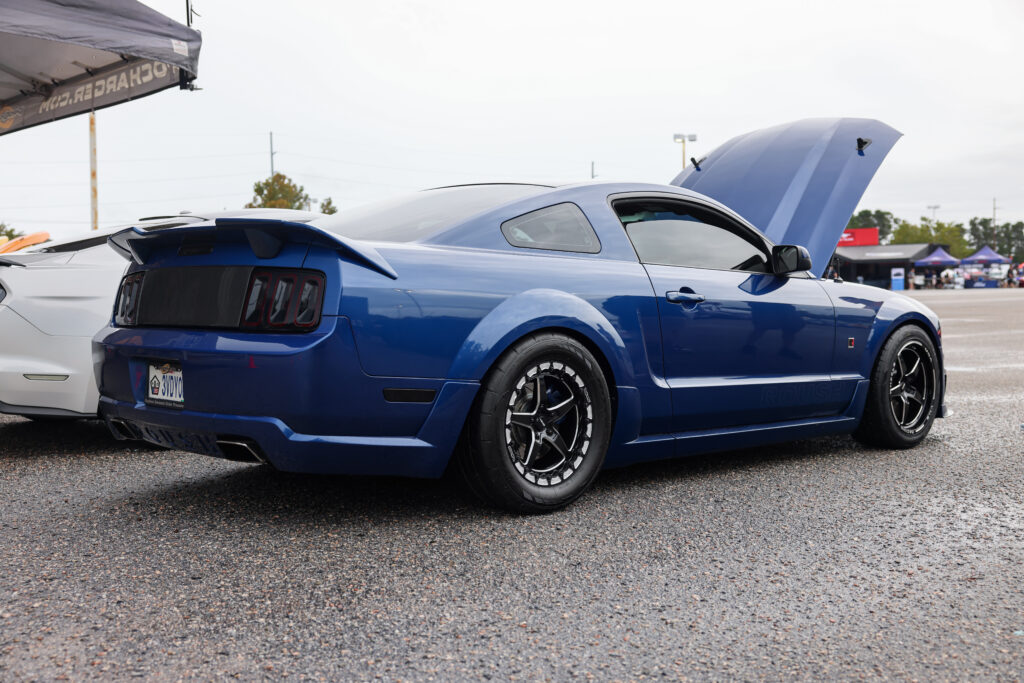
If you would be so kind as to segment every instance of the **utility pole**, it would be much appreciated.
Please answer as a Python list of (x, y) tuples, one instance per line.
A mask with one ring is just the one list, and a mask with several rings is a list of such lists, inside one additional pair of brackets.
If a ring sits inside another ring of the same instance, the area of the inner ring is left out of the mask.
[(274, 158), (275, 154), (273, 144), (273, 135), (272, 130), (269, 134), (270, 146), (270, 165), (271, 177), (275, 174), (274, 167)]
[(90, 163), (91, 205), (91, 230), (98, 230), (98, 191), (97, 168), (96, 139), (96, 124), (94, 111), (90, 111), (89, 116)]
[(942, 208), (937, 204), (932, 204), (934, 205), (929, 205), (928, 204), (927, 209), (931, 210), (933, 215), (932, 218), (934, 224), (936, 217), (936, 213), (939, 208)]
[(673, 141), (682, 145), (682, 169), (685, 170), (687, 159), (685, 150), (687, 141), (693, 142), (697, 140), (697, 134), (675, 134), (673, 137)]
[(996, 233), (997, 231), (996, 227), (996, 223), (997, 207), (996, 199), (994, 196), (992, 207), (992, 213), (991, 234), (989, 242), (991, 244), (995, 242)]

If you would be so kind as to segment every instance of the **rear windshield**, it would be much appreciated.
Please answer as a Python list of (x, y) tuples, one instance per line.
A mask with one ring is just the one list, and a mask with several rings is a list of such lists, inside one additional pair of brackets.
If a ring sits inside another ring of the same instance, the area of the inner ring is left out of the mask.
[(316, 222), (318, 227), (349, 238), (397, 242), (410, 242), (429, 236), (483, 211), (513, 200), (536, 194), (548, 188), (537, 185), (497, 184), (453, 187), (429, 190), (369, 204), (344, 211), (328, 219)]

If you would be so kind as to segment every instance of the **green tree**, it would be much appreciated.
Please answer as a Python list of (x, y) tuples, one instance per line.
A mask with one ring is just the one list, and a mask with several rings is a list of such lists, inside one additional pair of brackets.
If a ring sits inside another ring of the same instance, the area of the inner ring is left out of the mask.
[(244, 208), (264, 208), (307, 209), (310, 203), (310, 198), (302, 186), (297, 185), (282, 173), (276, 173), (265, 180), (254, 184), (254, 199), (249, 203)]
[(914, 244), (931, 242), (932, 234), (930, 229), (926, 226), (914, 224), (900, 219), (897, 226), (893, 232), (889, 243), (894, 244)]
[(320, 212), (326, 214), (335, 214), (338, 210), (330, 197), (328, 197), (320, 203)]
[(988, 246), (1000, 254), (1008, 257), (1017, 262), (1024, 261), (1024, 222), (997, 224), (993, 225), (991, 218), (982, 218), (976, 217), (969, 220), (968, 235), (968, 240), (973, 252), (984, 246)]
[(975, 217), (970, 219), (967, 230), (969, 242), (974, 250), (980, 249), (982, 246), (989, 245), (995, 241), (995, 231), (993, 227), (991, 218), (983, 218)]
[(966, 238), (964, 227), (961, 223), (947, 223), (940, 221), (936, 221), (932, 227), (932, 233), (933, 237), (930, 241), (934, 243), (949, 245), (949, 253), (956, 258), (961, 259), (969, 255), (973, 252)]
[(15, 239), (22, 236), (22, 233), (18, 232), (13, 228), (4, 223), (0, 222), (0, 237), (7, 237), (11, 240)]
[(856, 228), (864, 228), (877, 227), (879, 230), (879, 235), (880, 241), (885, 242), (897, 227), (900, 221), (890, 212), (881, 210), (867, 210), (865, 209), (853, 215), (847, 225), (847, 229)]
[(962, 258), (972, 253), (963, 225), (959, 223), (948, 223), (940, 221), (935, 221), (926, 217), (922, 217), (919, 224), (915, 224), (901, 220), (893, 233), (889, 244), (914, 244), (931, 243), (948, 245), (950, 254), (957, 258)]
[(1024, 222), (1006, 223), (997, 225), (994, 231), (994, 238), (989, 246), (1000, 254), (1009, 257), (1015, 262), (1021, 262), (1024, 258)]

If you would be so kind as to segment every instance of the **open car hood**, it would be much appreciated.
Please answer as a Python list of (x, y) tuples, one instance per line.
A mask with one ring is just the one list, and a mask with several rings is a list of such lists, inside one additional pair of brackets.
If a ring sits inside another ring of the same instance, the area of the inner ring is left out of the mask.
[(794, 244), (806, 247), (810, 253), (813, 274), (821, 276), (856, 206), (885, 156), (902, 134), (878, 120), (857, 118), (820, 118), (801, 120), (740, 135), (719, 146), (696, 165), (688, 165), (670, 184), (701, 193), (731, 208), (753, 224), (777, 244)]

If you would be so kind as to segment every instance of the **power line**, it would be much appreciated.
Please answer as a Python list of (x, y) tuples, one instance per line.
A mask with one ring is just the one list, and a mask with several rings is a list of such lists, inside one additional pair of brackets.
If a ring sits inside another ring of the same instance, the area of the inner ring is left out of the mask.
[[(114, 206), (132, 204), (143, 204), (175, 202), (203, 199), (237, 197), (239, 194), (231, 195), (222, 193), (214, 195), (192, 196), (185, 197), (179, 196), (168, 198), (156, 198), (125, 201), (109, 202), (102, 202), (100, 206)], [(34, 205), (10, 206), (4, 206), (3, 210), (15, 209), (22, 210), (60, 208), (79, 208), (84, 204), (80, 202), (71, 204), (48, 204), (44, 206)]]
[(468, 176), (479, 176), (481, 173), (471, 173), (463, 171), (448, 171), (436, 168), (432, 169), (422, 168), (396, 166), (358, 162), (350, 161), (332, 157), (327, 157), (316, 155), (309, 155), (301, 153), (278, 150), (276, 154), (284, 154), (300, 158), (330, 162), (353, 166), (391, 170), (407, 171), (436, 174), (448, 174)]
[(401, 189), (421, 189), (417, 187), (409, 185), (399, 185), (391, 183), (383, 183), (335, 177), (300, 171), (291, 171), (291, 175), (297, 177), (310, 177), (337, 182), (386, 187)]
[[(121, 159), (100, 158), (100, 163), (128, 163), (160, 161), (187, 160), (217, 158), (224, 158), (248, 156), (262, 156), (263, 152), (246, 152), (242, 153), (180, 156), (167, 156)], [(88, 160), (77, 160), (17, 161), (8, 161), (3, 165), (17, 166), (33, 164), (40, 165), (60, 165), (89, 163)]]
[[(253, 173), (238, 173), (234, 174), (209, 175), (205, 176), (184, 176), (180, 175), (172, 177), (132, 179), (126, 180), (122, 179), (114, 180), (104, 179), (104, 185), (154, 183), (159, 182), (200, 180), (239, 177), (252, 177)], [(59, 187), (80, 186), (88, 183), (88, 179), (75, 182), (24, 184), (3, 184), (4, 189), (8, 188)]]

